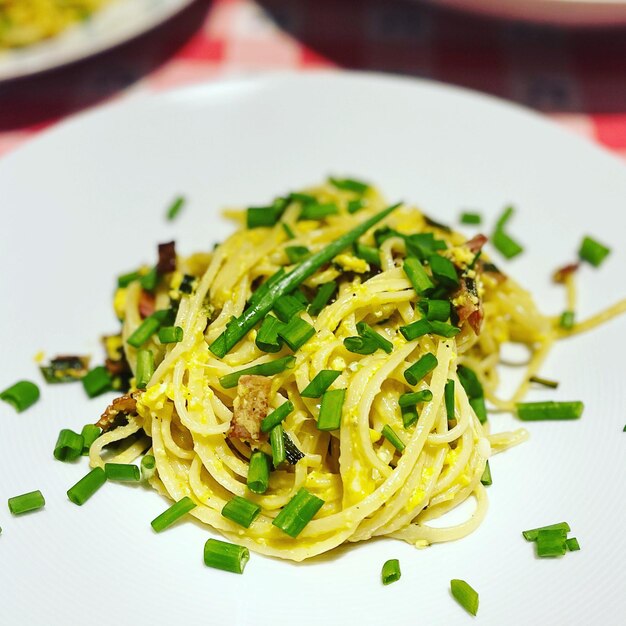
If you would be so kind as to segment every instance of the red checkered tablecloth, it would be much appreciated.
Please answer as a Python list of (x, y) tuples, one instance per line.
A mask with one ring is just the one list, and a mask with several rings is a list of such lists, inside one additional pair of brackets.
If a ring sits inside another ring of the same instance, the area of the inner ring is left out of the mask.
[(213, 0), (198, 0), (180, 14), (154, 30), (115, 49), (67, 67), (30, 78), (0, 84), (0, 154), (11, 151), (44, 128), (73, 113), (132, 92), (161, 90), (212, 80), (228, 74), (284, 69), (339, 68), (363, 69), (430, 78), (472, 88), (533, 107), (626, 158), (626, 29), (578, 30), (497, 21), (440, 9), (411, 0)]

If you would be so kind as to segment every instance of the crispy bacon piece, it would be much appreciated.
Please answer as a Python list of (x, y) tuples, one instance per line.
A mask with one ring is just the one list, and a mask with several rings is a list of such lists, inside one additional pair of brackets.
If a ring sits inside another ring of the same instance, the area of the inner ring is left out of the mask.
[(484, 234), (478, 234), (471, 239), (466, 242), (464, 246), (467, 246), (471, 252), (476, 253), (487, 243), (488, 239)]
[(554, 273), (552, 278), (554, 282), (559, 283), (564, 283), (568, 276), (576, 272), (579, 267), (579, 263), (573, 263), (557, 269)]
[(175, 271), (176, 267), (176, 260), (175, 241), (168, 242), (158, 245), (158, 253), (157, 274), (162, 275)]
[(142, 290), (139, 298), (139, 302), (138, 306), (140, 315), (144, 319), (154, 313), (155, 309), (155, 296), (148, 291)]
[(229, 435), (250, 442), (257, 442), (267, 439), (267, 435), (261, 432), (260, 426), (261, 422), (268, 414), (271, 385), (271, 378), (255, 375), (244, 375), (239, 378), (236, 397), (234, 403), (234, 410)]
[(105, 409), (96, 425), (99, 427), (105, 432), (111, 429), (115, 422), (118, 416), (128, 416), (136, 413), (136, 399), (141, 392), (130, 395), (124, 395), (118, 398), (114, 399), (112, 403)]
[(476, 335), (479, 335), (484, 315), (482, 303), (477, 291), (475, 281), (470, 278), (466, 277), (460, 279), (460, 289), (454, 294), (453, 299), (456, 303), (456, 310), (460, 323), (467, 322), (473, 330)]

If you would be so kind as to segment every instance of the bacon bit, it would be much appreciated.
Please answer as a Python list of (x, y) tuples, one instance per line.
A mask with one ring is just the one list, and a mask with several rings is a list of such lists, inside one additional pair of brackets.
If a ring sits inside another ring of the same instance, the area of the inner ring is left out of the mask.
[(108, 372), (114, 377), (119, 376), (130, 373), (130, 368), (125, 358), (117, 360), (107, 358), (105, 361), (105, 366)]
[(144, 319), (154, 313), (155, 309), (155, 296), (149, 292), (142, 290), (140, 296), (138, 305), (140, 316)]
[(234, 410), (229, 435), (250, 442), (256, 442), (267, 439), (267, 435), (261, 432), (260, 427), (261, 421), (266, 417), (269, 407), (269, 401), (272, 382), (270, 378), (256, 375), (244, 375), (239, 378), (236, 397), (234, 403)]
[(478, 234), (464, 244), (471, 252), (476, 253), (487, 243), (488, 239), (484, 234)]
[(481, 272), (488, 274), (499, 284), (500, 284), (507, 280), (507, 276), (496, 267), (493, 263), (485, 262), (480, 262), (479, 265)]
[(469, 278), (461, 278), (459, 290), (453, 296), (452, 300), (455, 304), (456, 310), (460, 323), (467, 322), (470, 326), (476, 335), (480, 334), (481, 327), (484, 315), (482, 304), (475, 287), (475, 282)]
[(112, 403), (108, 406), (102, 414), (99, 420), (95, 425), (101, 428), (105, 432), (111, 429), (119, 416), (126, 417), (132, 414), (136, 414), (136, 400), (141, 392), (137, 392), (131, 395), (124, 395), (118, 398), (114, 399)]
[(175, 241), (161, 244), (158, 245), (158, 253), (157, 272), (159, 275), (163, 275), (172, 272), (176, 270), (176, 260)]
[(552, 278), (555, 283), (564, 283), (569, 276), (577, 271), (579, 267), (579, 263), (572, 263), (558, 269), (553, 274)]

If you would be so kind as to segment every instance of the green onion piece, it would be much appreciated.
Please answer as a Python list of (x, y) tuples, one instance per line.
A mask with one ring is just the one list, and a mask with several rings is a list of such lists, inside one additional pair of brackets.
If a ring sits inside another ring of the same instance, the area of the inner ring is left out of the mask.
[(248, 307), (252, 307), (257, 305), (270, 291), (270, 289), (283, 279), (286, 274), (285, 270), (282, 266), (279, 270), (272, 275), (252, 293), (248, 301)]
[(273, 307), (278, 298), (294, 290), (321, 267), (329, 262), (343, 250), (350, 246), (372, 227), (393, 212), (401, 204), (396, 204), (387, 208), (364, 221), (300, 263), (266, 290), (253, 305), (249, 305), (240, 318), (233, 324), (229, 325), (226, 329), (208, 348), (220, 359), (227, 354)]
[(17, 412), (22, 412), (37, 402), (40, 396), (40, 391), (36, 384), (29, 381), (23, 380), (16, 383), (0, 393), (0, 399), (10, 404), (15, 408)]
[(412, 406), (401, 407), (401, 413), (404, 429), (408, 428), (412, 425), (418, 421), (419, 415), (415, 405), (410, 405)]
[(570, 330), (574, 327), (575, 321), (575, 315), (574, 311), (564, 311), (561, 316), (559, 322), (560, 327), (566, 330)]
[(158, 335), (159, 340), (162, 344), (171, 343), (177, 343), (183, 340), (183, 329), (179, 326), (166, 326), (168, 327), (163, 327), (159, 330)]
[(485, 486), (493, 485), (492, 484), (492, 477), (490, 467), (489, 460), (487, 460), (485, 466), (485, 468), (481, 477), (481, 483)]
[(156, 287), (158, 283), (159, 279), (156, 265), (140, 278), (140, 283), (142, 288), (146, 291), (152, 292)]
[(310, 254), (310, 250), (304, 246), (285, 246), (285, 251), (291, 263), (297, 263), (306, 258)]
[(133, 482), (138, 482), (140, 479), (140, 471), (139, 467), (133, 464), (111, 463), (105, 463), (104, 467), (106, 478), (109, 480), (124, 482), (130, 481)]
[(277, 316), (282, 322), (287, 323), (300, 312), (305, 310), (308, 307), (293, 295), (286, 295), (277, 299), (274, 305), (273, 309)]
[(370, 266), (381, 267), (380, 254), (379, 250), (373, 247), (357, 242), (354, 247), (355, 255), (359, 258), (364, 259)]
[(402, 394), (399, 398), (399, 406), (403, 408), (407, 407), (416, 406), (418, 403), (431, 401), (433, 397), (432, 392), (428, 389), (415, 392), (411, 392)]
[(301, 393), (301, 397), (314, 398), (319, 398), (341, 374), (341, 371), (331, 370), (321, 370), (304, 389)]
[(452, 595), (463, 608), (471, 614), (475, 616), (477, 614), (479, 603), (479, 595), (467, 582), (457, 579), (450, 580), (451, 591)]
[(311, 520), (324, 504), (323, 500), (312, 494), (304, 488), (300, 488), (296, 494), (280, 512), (271, 523), (293, 538), (297, 537), (304, 528)]
[(473, 225), (477, 224), (481, 224), (482, 220), (481, 214), (474, 212), (463, 212), (460, 217), (460, 223)]
[(358, 332), (361, 337), (373, 341), (377, 347), (383, 350), (388, 354), (393, 351), (393, 343), (377, 332), (364, 322), (359, 322), (356, 326)]
[(318, 204), (316, 203), (304, 204), (298, 219), (303, 220), (320, 220), (330, 215), (334, 215), (339, 213), (339, 210), (336, 204), (332, 203)]
[(154, 335), (159, 329), (162, 323), (159, 315), (153, 314), (143, 320), (142, 322), (127, 339), (127, 343), (131, 346), (138, 349)]
[(150, 480), (154, 475), (156, 471), (156, 461), (154, 456), (150, 454), (145, 454), (142, 459), (140, 465), (141, 476), (144, 481)]
[(322, 397), (317, 424), (318, 429), (324, 431), (330, 431), (338, 429), (341, 423), (341, 418), (342, 408), (345, 397), (345, 389), (336, 389), (334, 390), (327, 390)]
[(390, 425), (385, 425), (382, 430), (382, 434), (394, 447), (398, 452), (402, 453), (406, 447), (404, 443), (395, 432)]
[(520, 403), (516, 404), (518, 418), (524, 421), (551, 420), (566, 420), (577, 419), (581, 417), (584, 407), (583, 403), (579, 401), (564, 402), (549, 401), (535, 402)]
[(167, 219), (171, 221), (175, 219), (179, 213), (185, 202), (185, 198), (182, 196), (177, 196), (168, 208), (166, 214)]
[(566, 535), (571, 529), (567, 522), (560, 522), (562, 523), (557, 523), (524, 531), (522, 531), (523, 537), (528, 541), (536, 541), (539, 532), (547, 530), (556, 530), (563, 531)]
[(272, 207), (251, 207), (247, 209), (246, 215), (247, 221), (246, 225), (248, 229), (251, 229), (259, 227), (270, 227), (275, 225), (280, 217), (280, 214)]
[(455, 419), (455, 384), (454, 380), (448, 380), (445, 385), (444, 390), (444, 395), (447, 418), (449, 420)]
[(350, 214), (354, 214), (361, 209), (366, 205), (365, 201), (362, 199), (353, 199), (348, 202), (347, 209)]
[(282, 222), (281, 225), (286, 234), (288, 238), (289, 239), (293, 239), (295, 238), (295, 234), (293, 230), (290, 225), (285, 222)]
[(290, 400), (282, 404), (277, 408), (266, 416), (261, 422), (261, 431), (264, 433), (271, 431), (274, 427), (281, 423), (294, 409), (294, 405)]
[(417, 294), (422, 295), (434, 288), (434, 284), (421, 263), (416, 257), (408, 257), (403, 264), (403, 269)]
[(578, 541), (577, 538), (573, 537), (572, 538), (566, 539), (566, 547), (568, 551), (576, 551), (580, 550), (580, 546)]
[(155, 532), (161, 532), (169, 527), (189, 512), (196, 507), (196, 503), (188, 496), (184, 496), (153, 520), (152, 519), (151, 525)]
[(252, 366), (224, 376), (219, 379), (220, 385), (225, 389), (236, 387), (239, 379), (243, 375), (251, 375), (270, 376), (281, 373), (288, 369), (292, 369), (295, 364), (295, 357), (290, 355), (275, 360)]
[(28, 512), (40, 509), (45, 505), (45, 500), (40, 490), (36, 490), (31, 492), (9, 498), (8, 501), (8, 505), (10, 512), (14, 515), (19, 515)]
[(326, 305), (337, 290), (337, 282), (331, 281), (321, 285), (308, 308), (308, 313), (312, 316), (318, 316), (319, 314)]
[(454, 288), (459, 286), (459, 280), (455, 266), (448, 258), (436, 254), (428, 257), (428, 260), (433, 276), (437, 283), (447, 288)]
[(542, 385), (542, 386), (554, 389), (558, 388), (559, 384), (558, 382), (536, 376), (529, 377), (529, 382), (533, 382)]
[(278, 329), (278, 334), (289, 347), (292, 351), (296, 351), (315, 335), (315, 329), (312, 325), (298, 317), (295, 316), (290, 319), (288, 323)]
[(358, 336), (351, 336), (344, 339), (343, 342), (344, 347), (350, 352), (363, 355), (373, 354), (379, 347), (376, 342), (371, 339)]
[(471, 369), (463, 365), (459, 365), (457, 369), (457, 374), (462, 385), (468, 397), (471, 398), (484, 397), (484, 392), (483, 387), (476, 373)]
[(536, 547), (536, 553), (539, 558), (550, 558), (562, 556), (567, 552), (566, 537), (566, 531), (555, 529), (550, 530), (542, 530), (538, 531), (537, 538), (535, 543)]
[(133, 282), (137, 280), (141, 279), (142, 275), (139, 271), (134, 271), (118, 276), (117, 282), (118, 288), (122, 288), (126, 287)]
[(53, 452), (54, 458), (60, 461), (73, 461), (83, 454), (84, 440), (83, 436), (69, 429), (62, 429), (59, 434)]
[(145, 389), (153, 375), (155, 370), (154, 356), (151, 350), (139, 350), (137, 353), (136, 380), (136, 385), (138, 389)]
[(272, 461), (274, 468), (276, 468), (287, 459), (285, 450), (282, 425), (278, 423), (270, 432), (270, 441), (272, 452)]
[(595, 267), (599, 267), (610, 252), (610, 248), (606, 247), (590, 237), (586, 236), (582, 242), (579, 251), (579, 256), (581, 260), (585, 260)]
[(282, 345), (282, 341), (278, 335), (278, 331), (285, 324), (272, 315), (267, 315), (263, 321), (258, 331), (255, 341), (256, 344), (259, 349), (265, 352), (274, 353), (280, 351)]
[(447, 245), (445, 241), (436, 239), (434, 233), (429, 232), (419, 233), (411, 235), (402, 235), (399, 233), (394, 233), (394, 235), (404, 238), (408, 256), (415, 257), (423, 261), (438, 251), (447, 249)]
[(236, 496), (224, 505), (221, 512), (222, 516), (248, 529), (252, 523), (261, 512), (261, 508), (259, 505), (239, 496)]
[(67, 495), (70, 501), (77, 505), (82, 506), (106, 481), (106, 475), (103, 468), (97, 467), (92, 470), (67, 491)]
[(301, 287), (300, 289), (295, 290), (292, 295), (300, 302), (303, 306), (308, 307), (309, 304), (309, 300), (306, 294)]
[(242, 574), (247, 563), (250, 557), (249, 548), (210, 538), (205, 544), (204, 551), (204, 562), (206, 566), (238, 574)]
[(312, 195), (300, 192), (293, 192), (289, 194), (289, 201), (296, 201), (302, 203), (312, 203), (317, 201), (316, 197)]
[(398, 559), (391, 559), (386, 561), (383, 565), (381, 575), (383, 585), (387, 585), (397, 581), (400, 579), (401, 575), (400, 567)]
[(460, 329), (450, 324), (436, 320), (432, 321), (425, 319), (421, 319), (408, 325), (399, 328), (402, 335), (409, 341), (413, 340), (426, 334), (433, 334), (449, 338), (453, 337), (459, 333)]
[(256, 451), (251, 454), (248, 471), (247, 484), (249, 490), (258, 494), (262, 494), (266, 492), (269, 485), (270, 463), (270, 459), (268, 455), (260, 451)]
[(494, 246), (505, 258), (510, 259), (523, 252), (523, 247), (517, 242), (505, 233), (501, 231), (495, 231), (491, 237), (491, 241)]
[(108, 370), (103, 366), (98, 366), (88, 372), (81, 380), (86, 393), (91, 398), (98, 396), (110, 390), (112, 386), (112, 379)]
[(427, 353), (419, 359), (419, 360), (404, 371), (404, 377), (408, 384), (415, 386), (430, 372), (437, 366), (438, 362), (434, 354), (430, 353)]
[(364, 182), (349, 178), (340, 179), (333, 177), (329, 177), (328, 182), (338, 189), (346, 191), (351, 191), (358, 194), (364, 194), (369, 188), (369, 184)]
[(83, 437), (83, 444), (82, 455), (88, 455), (91, 446), (100, 435), (102, 433), (102, 429), (95, 425), (91, 424), (86, 424), (83, 428), (81, 432), (81, 436)]
[(451, 312), (451, 305), (449, 300), (433, 300), (424, 300), (423, 309), (427, 320), (432, 321), (438, 321), (445, 322), (449, 319)]
[(485, 423), (487, 419), (487, 412), (484, 397), (480, 396), (481, 397), (471, 398), (469, 400), (469, 404), (473, 409), (478, 419), (481, 424)]

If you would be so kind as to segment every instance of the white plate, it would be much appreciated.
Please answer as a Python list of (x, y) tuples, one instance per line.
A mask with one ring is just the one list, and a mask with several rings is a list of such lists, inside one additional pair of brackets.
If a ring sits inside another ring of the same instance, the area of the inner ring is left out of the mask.
[(600, 26), (616, 26), (626, 24), (626, 1), (622, 0), (448, 0), (431, 0), (437, 4), (463, 10), (471, 11), (499, 18), (545, 23), (554, 25), (587, 27)]
[[(560, 312), (564, 294), (547, 279), (554, 268), (574, 258), (581, 236), (588, 232), (614, 249), (600, 270), (584, 267), (580, 274), (581, 316), (624, 296), (626, 168), (613, 157), (524, 110), (481, 95), (428, 82), (375, 76), (321, 73), (218, 83), (112, 105), (64, 123), (0, 162), (2, 206), (0, 294), (0, 389), (20, 378), (40, 379), (32, 358), (35, 352), (99, 354), (97, 336), (117, 328), (110, 302), (115, 276), (155, 257), (155, 243), (176, 238), (180, 254), (210, 247), (232, 229), (217, 214), (224, 205), (260, 203), (288, 190), (319, 181), (329, 173), (350, 174), (377, 182), (391, 198), (416, 202), (437, 219), (454, 224), (462, 208), (483, 210), (488, 230), (506, 202), (519, 206), (510, 228), (527, 247), (524, 254), (505, 268), (532, 289), (545, 312)], [(42, 386), (42, 401), (20, 416), (0, 402), (0, 582), (3, 624), (61, 624), (70, 611), (93, 625), (128, 624), (469, 624), (469, 618), (448, 594), (450, 578), (464, 578), (480, 592), (480, 624), (619, 624), (626, 609), (621, 575), (626, 552), (624, 485), (626, 481), (624, 357), (626, 318), (556, 346), (541, 373), (561, 381), (558, 391), (534, 390), (530, 398), (582, 399), (587, 407), (579, 422), (530, 424), (531, 441), (492, 460), (494, 483), (489, 489), (490, 509), (484, 524), (467, 539), (422, 550), (389, 539), (351, 546), (313, 563), (297, 565), (253, 555), (243, 577), (206, 569), (201, 552), (210, 531), (189, 521), (156, 536), (148, 524), (165, 506), (165, 500), (149, 490), (109, 484), (80, 509), (66, 499), (65, 490), (86, 472), (86, 463), (65, 464), (52, 460), (52, 449), (60, 427), (78, 428), (97, 418), (108, 398), (86, 400), (80, 386)], [(563, 520), (569, 522), (583, 549), (558, 560), (536, 560), (520, 530)], [(13, 519), (3, 504), (8, 497), (40, 488), (48, 500), (44, 511)], [(379, 580), (383, 560), (399, 557), (403, 573), (399, 583), (383, 588)], [(164, 221), (165, 205), (180, 191), (190, 200), (174, 223)], [(510, 416), (493, 417), (494, 431), (517, 426)]]
[(190, 4), (194, 0), (116, 0), (94, 14), (90, 19), (61, 33), (57, 37), (22, 48), (0, 51), (0, 81), (32, 74), (57, 67), (85, 58), (129, 40), (157, 26)]

